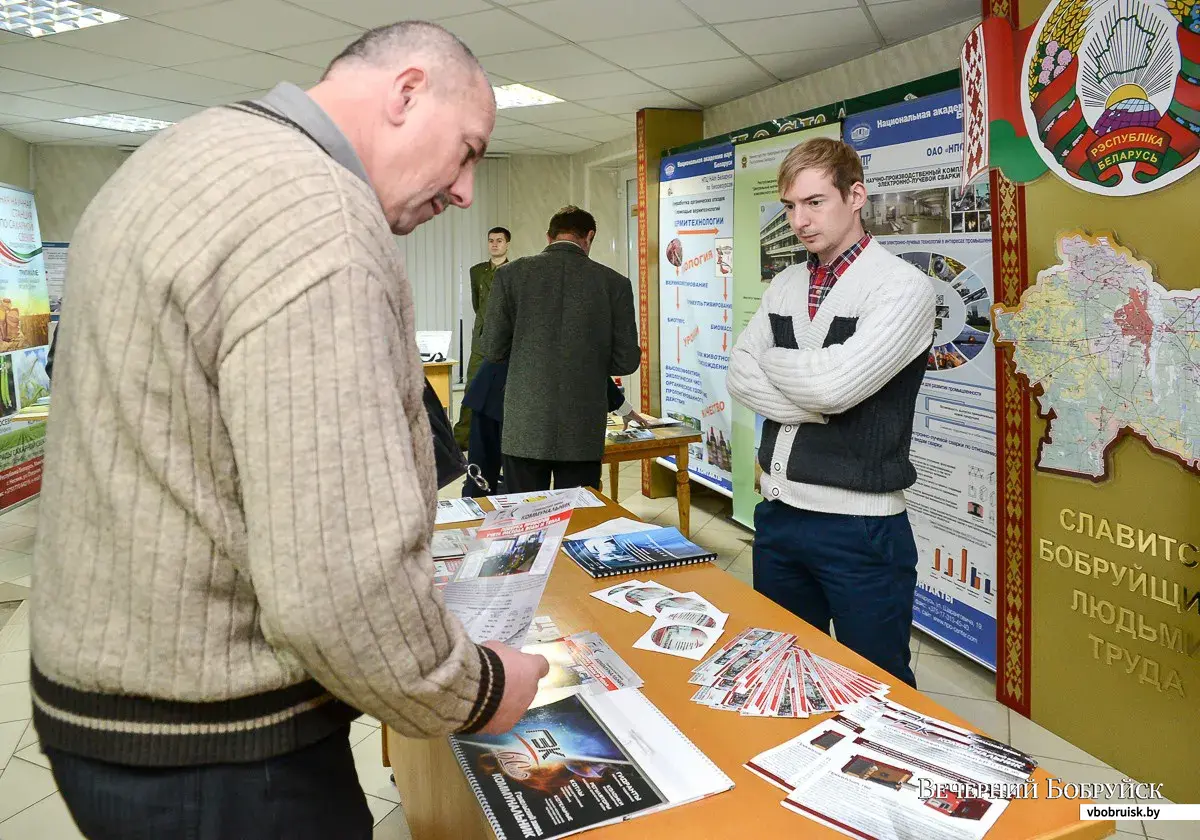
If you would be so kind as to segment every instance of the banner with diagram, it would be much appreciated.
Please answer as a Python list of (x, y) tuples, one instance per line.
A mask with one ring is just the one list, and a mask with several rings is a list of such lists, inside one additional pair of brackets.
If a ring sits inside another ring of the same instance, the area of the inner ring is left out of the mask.
[[(790, 228), (778, 194), (777, 177), (780, 164), (792, 148), (815, 137), (841, 137), (840, 123), (831, 123), (783, 135), (734, 146), (734, 221), (733, 340), (740, 334), (760, 305), (763, 293), (775, 275), (790, 265), (806, 261), (807, 253)], [(758, 465), (758, 450), (764, 420), (742, 404), (733, 406), (733, 518), (747, 527), (753, 527), (754, 508), (761, 499), (758, 491), (761, 471)]]
[[(733, 239), (733, 146), (725, 145), (662, 159), (660, 167), (660, 243), (665, 252), (660, 260), (660, 340), (662, 413), (703, 433), (703, 442), (689, 447), (689, 473), (695, 479), (724, 494), (732, 496), (732, 404), (725, 382), (732, 337), (731, 298)], [(674, 458), (659, 459), (674, 467)]]
[(996, 415), (995, 360), (990, 317), (993, 298), (990, 189), (987, 183), (961, 187), (963, 157), (962, 94), (957, 90), (855, 115), (844, 122), (845, 139), (861, 153), (869, 199), (863, 211), (864, 226), (887, 248), (931, 277), (937, 292), (936, 332), (915, 414), (911, 456), (918, 473), (917, 483), (905, 493), (919, 556), (914, 624), (990, 668), (996, 667), (997, 572), (996, 567)]
[(50, 383), (45, 369), (49, 338), (50, 306), (42, 254), (42, 246), (33, 193), (6, 185), (0, 185), (0, 511), (34, 496), (40, 489), (46, 423), (19, 419), (18, 412), (48, 398)]

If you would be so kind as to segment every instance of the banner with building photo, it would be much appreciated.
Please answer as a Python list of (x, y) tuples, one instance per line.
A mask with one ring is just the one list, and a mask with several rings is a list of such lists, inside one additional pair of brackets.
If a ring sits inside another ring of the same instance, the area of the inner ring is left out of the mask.
[[(734, 146), (734, 176), (733, 339), (740, 334), (760, 305), (763, 292), (775, 275), (789, 265), (806, 261), (807, 254), (789, 227), (778, 193), (777, 176), (780, 163), (792, 148), (810, 139), (821, 137), (841, 137), (840, 123), (832, 123)], [(761, 499), (758, 491), (760, 471), (757, 456), (763, 421), (749, 408), (735, 403), (733, 407), (733, 444), (732, 448), (734, 519), (747, 527), (753, 527), (754, 508)]]
[(996, 415), (995, 360), (990, 318), (993, 295), (991, 243), (991, 205), (988, 184), (960, 188), (963, 156), (961, 92), (957, 90), (855, 115), (844, 122), (845, 139), (858, 150), (863, 160), (869, 198), (863, 213), (865, 228), (890, 250), (932, 277), (937, 293), (936, 331), (915, 413), (911, 456), (918, 473), (918, 481), (905, 495), (919, 555), (914, 624), (989, 667), (996, 667)]
[(21, 409), (33, 405), (49, 395), (49, 381), (45, 368), (49, 339), (50, 306), (42, 254), (42, 246), (33, 193), (7, 185), (0, 185), (0, 511), (34, 496), (40, 490), (45, 423), (40, 421), (25, 421), (16, 416)]
[[(732, 495), (732, 403), (725, 384), (732, 330), (731, 301), (733, 238), (733, 146), (723, 145), (662, 159), (660, 166), (660, 246), (664, 251), (660, 260), (660, 340), (662, 413), (703, 433), (704, 441), (689, 448), (689, 473), (693, 478), (726, 495)], [(674, 458), (659, 459), (674, 468)]]

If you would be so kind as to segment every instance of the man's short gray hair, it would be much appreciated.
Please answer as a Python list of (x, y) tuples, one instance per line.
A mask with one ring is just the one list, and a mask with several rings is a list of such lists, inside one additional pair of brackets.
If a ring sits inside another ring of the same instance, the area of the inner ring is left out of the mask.
[(438, 24), (422, 21), (402, 21), (370, 30), (348, 46), (330, 63), (322, 78), (327, 78), (339, 65), (352, 62), (361, 62), (377, 66), (386, 65), (415, 54), (431, 56), (451, 66), (456, 66), (468, 74), (483, 73), (482, 68), (472, 51), (456, 36)]

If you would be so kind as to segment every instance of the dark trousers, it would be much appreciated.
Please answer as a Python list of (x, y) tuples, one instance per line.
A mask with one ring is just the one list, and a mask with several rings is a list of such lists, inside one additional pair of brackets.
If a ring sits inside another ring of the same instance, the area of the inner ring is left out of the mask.
[(831, 514), (796, 509), (777, 501), (762, 501), (756, 509), (753, 554), (754, 589), (827, 634), (832, 620), (838, 641), (909, 685), (915, 686), (915, 678), (910, 666), (910, 636), (916, 580), (917, 550), (907, 515), (872, 517)]
[(82, 833), (91, 840), (339, 840), (371, 840), (374, 821), (358, 781), (346, 728), (318, 743), (290, 754), (259, 762), (178, 768), (150, 768), (113, 765), (46, 748), (55, 779), (71, 814)]
[[(470, 422), (470, 434), (467, 458), (469, 463), (477, 465), (483, 477), (491, 488), (490, 495), (502, 492), (500, 486), (503, 457), (501, 453), (502, 422), (477, 412), (472, 412)], [(483, 497), (490, 494), (481, 489), (471, 478), (467, 477), (464, 482), (463, 497)]]
[(504, 454), (503, 459), (505, 483), (505, 492), (511, 493), (582, 487), (600, 488), (602, 468), (600, 461), (554, 461), (523, 458)]

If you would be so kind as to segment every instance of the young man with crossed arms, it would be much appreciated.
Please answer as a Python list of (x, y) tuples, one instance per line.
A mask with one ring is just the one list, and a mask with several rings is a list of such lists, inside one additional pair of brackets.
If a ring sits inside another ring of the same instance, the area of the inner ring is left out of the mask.
[(930, 279), (865, 234), (860, 214), (867, 197), (861, 161), (852, 147), (832, 139), (815, 139), (794, 148), (781, 165), (778, 185), (789, 223), (809, 257), (806, 264), (793, 265), (777, 275), (732, 351), (727, 381), (732, 396), (765, 418), (759, 455), (764, 500), (755, 511), (754, 588), (826, 633), (833, 621), (838, 640), (908, 684), (916, 685), (910, 662), (909, 638), (916, 579), (917, 553), (902, 494), (917, 478), (909, 457), (914, 408), (934, 330), (934, 293)]

